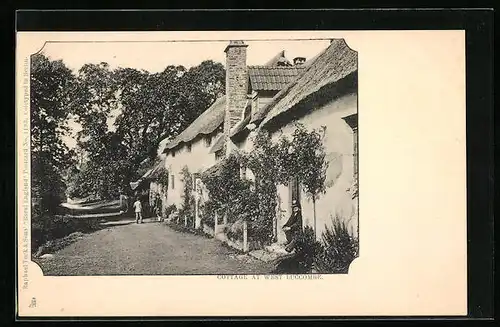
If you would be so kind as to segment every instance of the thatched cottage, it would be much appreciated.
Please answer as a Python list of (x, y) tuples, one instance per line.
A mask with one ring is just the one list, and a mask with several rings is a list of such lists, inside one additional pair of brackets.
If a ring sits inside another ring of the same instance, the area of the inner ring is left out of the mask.
[[(357, 182), (358, 169), (357, 148), (357, 114), (358, 110), (357, 95), (357, 52), (351, 50), (343, 39), (333, 39), (329, 47), (320, 54), (290, 83), (274, 96), (270, 102), (259, 110), (246, 121), (242, 120), (230, 133), (231, 142), (236, 148), (251, 151), (253, 138), (261, 128), (271, 133), (273, 141), (283, 135), (290, 135), (293, 131), (295, 122), (299, 122), (310, 128), (318, 128), (325, 126), (324, 145), (326, 149), (328, 165), (326, 182), (328, 190), (317, 201), (314, 209), (312, 201), (303, 195), (298, 181), (291, 180), (288, 186), (279, 186), (278, 216), (276, 230), (278, 242), (284, 242), (284, 235), (281, 228), (290, 215), (292, 201), (296, 200), (301, 204), (304, 218), (303, 224), (314, 227), (318, 238), (325, 227), (331, 224), (333, 216), (346, 221), (352, 234), (356, 236), (358, 232), (358, 205)], [(316, 223), (312, 220), (316, 209)]]
[[(253, 139), (260, 129), (270, 132), (273, 140), (292, 133), (296, 122), (300, 122), (309, 128), (325, 127), (324, 145), (327, 153), (327, 191), (316, 201), (314, 209), (310, 200), (301, 193), (300, 181), (292, 179), (288, 186), (278, 185), (279, 198), (275, 226), (275, 237), (280, 244), (285, 240), (281, 228), (290, 214), (292, 199), (301, 202), (305, 224), (314, 227), (318, 238), (334, 216), (346, 221), (353, 236), (358, 234), (357, 165), (357, 53), (348, 47), (344, 39), (334, 39), (324, 51), (310, 60), (299, 57), (289, 62), (282, 51), (262, 66), (247, 66), (247, 45), (242, 41), (231, 41), (226, 48), (226, 91), (224, 96), (218, 99), (184, 131), (172, 140), (160, 143), (160, 156), (169, 175), (168, 189), (159, 189), (165, 198), (164, 205), (175, 204), (180, 207), (183, 188), (180, 172), (185, 165), (194, 176), (193, 184), (196, 189), (196, 175), (214, 167), (217, 162), (235, 150), (250, 152), (253, 147)], [(196, 228), (201, 222), (196, 218)]]
[[(226, 145), (230, 129), (242, 121), (247, 121), (255, 113), (267, 105), (278, 92), (292, 81), (305, 67), (294, 65), (285, 57), (285, 52), (281, 51), (262, 66), (246, 66), (246, 45), (239, 41), (231, 41), (225, 50), (227, 55), (226, 68), (226, 95), (219, 98), (191, 124), (174, 139), (160, 142), (159, 149), (159, 154), (169, 175), (167, 187), (163, 187), (153, 180), (150, 186), (152, 192), (162, 194), (164, 207), (174, 204), (179, 208), (182, 202), (183, 184), (181, 171), (186, 165), (193, 176), (193, 188), (196, 188), (196, 178), (199, 174), (212, 166), (226, 155)], [(265, 83), (269, 80), (274, 80), (274, 83)]]

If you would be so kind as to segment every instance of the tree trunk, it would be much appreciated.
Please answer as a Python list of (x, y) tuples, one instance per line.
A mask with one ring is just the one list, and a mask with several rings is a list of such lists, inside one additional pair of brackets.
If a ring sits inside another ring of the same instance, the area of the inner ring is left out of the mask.
[(314, 233), (315, 239), (317, 236), (317, 226), (316, 209), (316, 201), (315, 196), (314, 194), (312, 198), (313, 204), (313, 219)]
[(247, 222), (245, 219), (243, 222), (243, 252), (247, 253), (249, 249), (248, 244), (248, 237)]
[(218, 227), (218, 217), (217, 213), (215, 213), (214, 218), (214, 238), (216, 238)]

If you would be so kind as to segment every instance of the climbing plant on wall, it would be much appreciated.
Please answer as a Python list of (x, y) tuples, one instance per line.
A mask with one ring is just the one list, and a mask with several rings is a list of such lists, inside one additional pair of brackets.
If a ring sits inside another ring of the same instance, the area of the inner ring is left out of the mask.
[(244, 209), (245, 195), (250, 188), (251, 182), (245, 179), (240, 179), (240, 169), (242, 157), (240, 154), (234, 153), (220, 162), (215, 171), (210, 171), (201, 175), (202, 181), (209, 192), (210, 201), (205, 203), (205, 207), (209, 208), (211, 212), (221, 217), (226, 216), (228, 222), (233, 222), (239, 218), (242, 214), (242, 207)]
[(323, 142), (326, 127), (315, 129), (308, 131), (303, 124), (298, 123), (291, 137), (282, 136), (278, 142), (275, 149), (276, 156), (277, 178), (280, 183), (287, 185), (291, 177), (298, 178), (306, 195), (313, 201), (314, 228), (316, 231), (316, 201), (318, 197), (326, 191), (326, 173), (328, 166), (326, 159), (326, 154)]
[[(255, 137), (253, 151), (247, 154), (235, 152), (218, 164), (217, 168), (201, 175), (204, 184), (209, 192), (209, 200), (203, 204), (204, 220), (212, 224), (212, 219), (207, 216), (226, 217), (229, 224), (242, 219), (248, 222), (248, 234), (249, 238), (262, 244), (269, 244), (273, 238), (273, 223), (276, 216), (277, 194), (277, 184), (287, 184), (291, 177), (298, 177), (305, 192), (312, 199), (314, 208), (316, 199), (326, 188), (325, 183), (327, 167), (322, 137), (325, 129), (307, 131), (304, 126), (299, 124), (291, 137), (281, 137), (277, 144), (273, 144), (269, 134), (262, 129)], [(242, 168), (249, 168), (255, 177), (255, 181), (250, 180), (240, 174)]]
[(159, 184), (163, 186), (161, 187), (168, 187), (169, 178), (168, 173), (168, 172), (166, 169), (162, 169), (158, 174), (157, 178), (156, 179), (158, 183)]
[(183, 184), (182, 207), (179, 213), (180, 217), (185, 223), (185, 225), (191, 226), (194, 222), (194, 212), (195, 200), (193, 194), (193, 188), (192, 175), (189, 171), (188, 167), (184, 166), (181, 171), (181, 180)]
[(276, 148), (272, 143), (269, 133), (261, 129), (256, 136), (254, 142), (254, 150), (247, 155), (245, 164), (252, 172), (255, 176), (255, 188), (256, 198), (258, 202), (258, 214), (253, 219), (249, 229), (249, 233), (253, 238), (265, 243), (270, 243), (273, 239), (273, 223), (276, 217), (277, 193), (277, 172), (275, 160), (276, 156)]

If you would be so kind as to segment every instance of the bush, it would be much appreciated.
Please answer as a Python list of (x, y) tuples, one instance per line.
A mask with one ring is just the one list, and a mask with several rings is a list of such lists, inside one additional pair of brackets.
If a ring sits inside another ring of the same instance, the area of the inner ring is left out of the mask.
[(209, 208), (213, 215), (216, 211), (219, 217), (226, 216), (229, 223), (233, 222), (239, 219), (242, 207), (240, 203), (243, 197), (242, 193), (250, 188), (249, 181), (240, 178), (240, 165), (241, 155), (233, 154), (220, 162), (218, 171), (211, 173), (204, 172), (201, 177), (204, 184), (208, 191), (211, 203)]
[(182, 198), (183, 202), (182, 206), (179, 212), (180, 223), (184, 223), (184, 221), (187, 221), (187, 226), (194, 226), (195, 206), (195, 200), (192, 193), (193, 191), (192, 179), (192, 175), (189, 171), (188, 167), (184, 166), (181, 172), (182, 176), (183, 190)]
[(54, 240), (63, 238), (75, 232), (88, 233), (101, 229), (98, 219), (79, 219), (63, 217), (63, 216), (42, 215), (32, 219), (31, 244), (32, 254), (36, 253), (37, 249), (45, 243), (54, 241)]
[(167, 223), (173, 230), (184, 233), (189, 233), (197, 235), (202, 236), (209, 238), (212, 238), (212, 236), (206, 233), (202, 230), (193, 228), (193, 227), (181, 225), (182, 224), (168, 223)]
[(358, 255), (358, 240), (349, 233), (346, 223), (337, 217), (333, 221), (332, 227), (327, 227), (322, 235), (323, 247), (322, 251), (318, 255), (315, 261), (318, 271), (326, 273), (347, 273), (351, 263)]
[(298, 262), (300, 270), (305, 273), (310, 272), (313, 268), (314, 263), (317, 256), (322, 252), (323, 248), (320, 242), (316, 240), (314, 231), (310, 226), (306, 226), (302, 232), (297, 236), (296, 241), (295, 247), (296, 255), (296, 259)]
[(171, 204), (173, 205), (170, 205), (165, 208), (165, 213), (164, 211), (165, 217), (169, 218), (168, 217), (174, 212), (177, 211), (177, 208), (175, 204)]
[(232, 224), (231, 226), (226, 228), (225, 233), (227, 237), (231, 240), (236, 241), (243, 241), (243, 220), (241, 219)]
[(209, 200), (199, 205), (200, 206), (200, 210), (201, 222), (206, 225), (212, 228), (214, 228), (215, 224), (215, 215), (217, 207), (215, 203), (213, 201)]

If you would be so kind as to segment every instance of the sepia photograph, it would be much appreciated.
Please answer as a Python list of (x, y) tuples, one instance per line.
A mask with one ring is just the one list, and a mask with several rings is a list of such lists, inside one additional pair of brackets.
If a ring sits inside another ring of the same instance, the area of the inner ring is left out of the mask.
[(351, 263), (359, 255), (358, 186), (358, 54), (344, 38), (256, 39), (187, 40), (144, 42), (46, 42), (41, 50), (30, 56), (31, 178), (31, 258), (47, 276), (184, 275), (348, 274)]
[[(216, 31), (82, 31), (18, 32), (16, 45), (17, 245), (18, 304), (20, 317), (168, 317), (365, 316), (458, 315), (467, 314), (467, 230), (465, 96), (465, 30), (422, 31), (310, 30)], [(297, 301), (297, 294), (308, 301)]]

